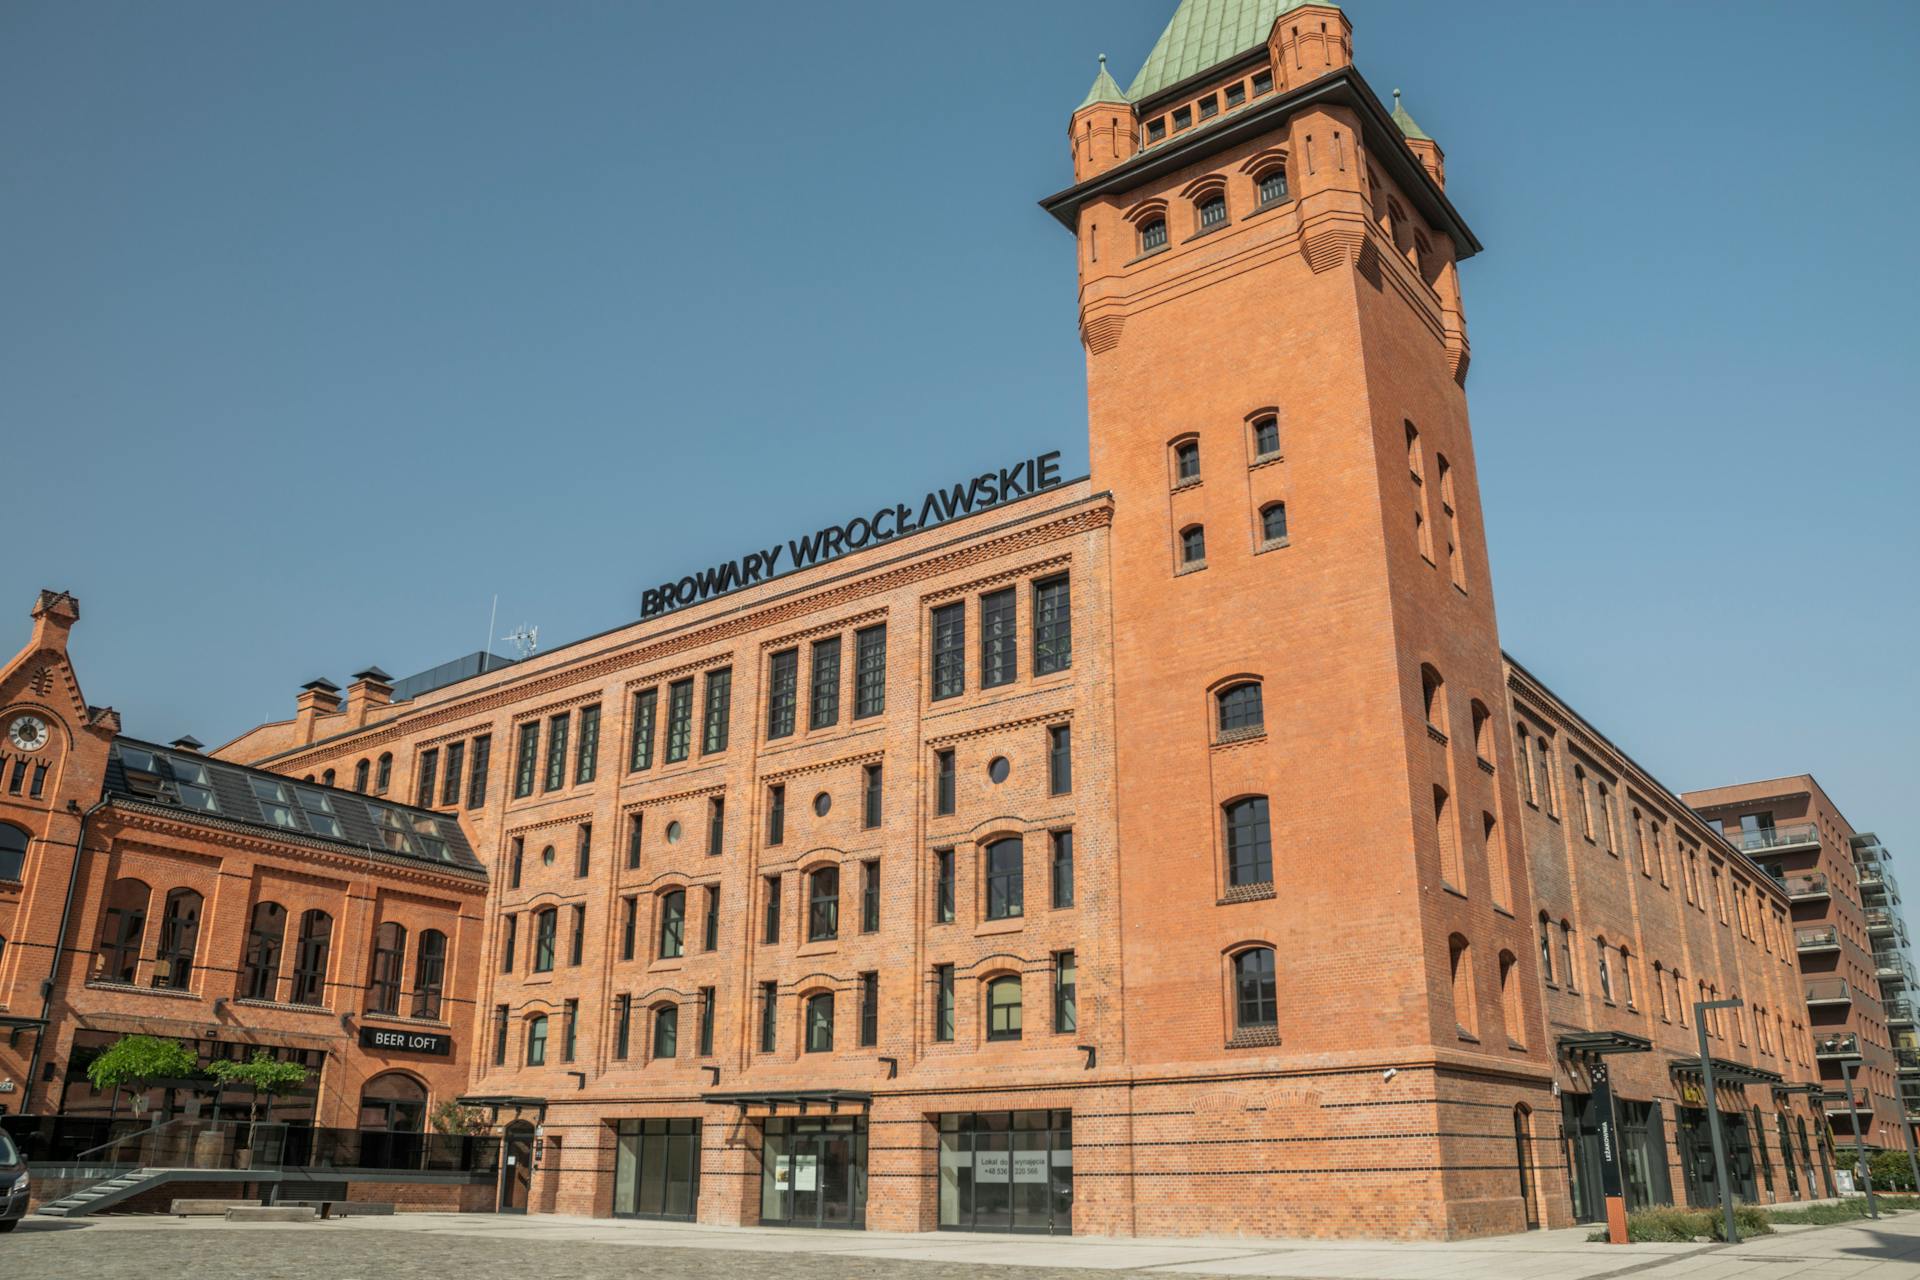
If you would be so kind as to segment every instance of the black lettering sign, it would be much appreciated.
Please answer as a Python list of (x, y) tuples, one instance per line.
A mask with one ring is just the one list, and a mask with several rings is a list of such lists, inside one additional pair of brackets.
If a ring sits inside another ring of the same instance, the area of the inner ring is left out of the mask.
[(1058, 451), (1051, 451), (929, 491), (917, 505), (903, 502), (797, 537), (642, 591), (641, 618), (646, 619), (713, 598), (980, 511), (1056, 487), (1061, 483)]
[(450, 1057), (453, 1047), (452, 1038), (448, 1035), (397, 1028), (363, 1026), (360, 1030), (359, 1042), (362, 1048), (379, 1052), (396, 1052)]
[(1608, 1067), (1604, 1062), (1598, 1062), (1591, 1069), (1592, 1094), (1589, 1104), (1597, 1115), (1600, 1141), (1600, 1165), (1603, 1196), (1610, 1198), (1623, 1196), (1623, 1182), (1615, 1108)]

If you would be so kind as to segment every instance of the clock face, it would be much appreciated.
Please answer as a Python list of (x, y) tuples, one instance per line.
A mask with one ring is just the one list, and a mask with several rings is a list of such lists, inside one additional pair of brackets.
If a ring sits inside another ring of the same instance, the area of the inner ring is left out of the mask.
[(43, 719), (30, 715), (23, 715), (13, 721), (8, 732), (9, 741), (19, 750), (31, 752), (40, 750), (46, 746), (49, 740), (48, 727)]

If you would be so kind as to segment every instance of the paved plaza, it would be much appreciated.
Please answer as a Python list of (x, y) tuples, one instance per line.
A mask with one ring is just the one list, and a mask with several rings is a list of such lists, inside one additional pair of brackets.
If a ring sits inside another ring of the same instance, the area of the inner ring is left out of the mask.
[(1585, 1228), (1446, 1244), (1293, 1241), (1057, 1239), (976, 1235), (736, 1229), (569, 1218), (422, 1214), (299, 1225), (232, 1225), (216, 1220), (132, 1216), (73, 1221), (31, 1218), (0, 1242), (0, 1275), (10, 1280), (151, 1280), (152, 1276), (184, 1275), (199, 1280), (360, 1280), (455, 1276), (469, 1280), (553, 1274), (580, 1280), (667, 1276), (680, 1280), (867, 1280), (1085, 1280), (1091, 1271), (1323, 1280), (1596, 1280), (1628, 1276), (1665, 1280), (1920, 1280), (1920, 1214), (1830, 1228), (1792, 1228), (1733, 1247), (1667, 1244), (1608, 1247), (1587, 1242)]

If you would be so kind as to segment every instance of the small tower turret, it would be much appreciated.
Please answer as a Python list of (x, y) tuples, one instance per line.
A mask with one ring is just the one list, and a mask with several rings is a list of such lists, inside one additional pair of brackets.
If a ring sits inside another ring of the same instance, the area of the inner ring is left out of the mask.
[(1108, 72), (1106, 55), (1099, 56), (1099, 70), (1084, 100), (1072, 115), (1070, 126), (1075, 182), (1084, 181), (1106, 171), (1131, 158), (1137, 150), (1137, 128), (1133, 105)]
[(1282, 9), (1275, 20), (1268, 41), (1278, 87), (1285, 92), (1353, 63), (1351, 25), (1341, 8), (1330, 0), (1296, 0)]
[(1444, 153), (1435, 140), (1420, 127), (1402, 105), (1400, 88), (1393, 91), (1394, 106), (1391, 118), (1404, 137), (1409, 147), (1438, 186), (1445, 187)]

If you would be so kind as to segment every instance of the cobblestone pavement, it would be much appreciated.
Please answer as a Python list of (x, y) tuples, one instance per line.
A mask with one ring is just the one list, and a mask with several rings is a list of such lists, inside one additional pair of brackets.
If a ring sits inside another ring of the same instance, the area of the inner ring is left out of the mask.
[(530, 1275), (579, 1280), (761, 1280), (1085, 1280), (1098, 1271), (1288, 1280), (1723, 1280), (1920, 1280), (1920, 1214), (1823, 1229), (1789, 1229), (1733, 1247), (1674, 1244), (1612, 1247), (1588, 1243), (1584, 1228), (1441, 1244), (1396, 1244), (1363, 1241), (1127, 1240), (727, 1228), (544, 1216), (413, 1214), (390, 1218), (294, 1225), (239, 1225), (212, 1219), (119, 1216), (75, 1222), (32, 1217), (0, 1241), (0, 1280), (151, 1280), (155, 1275), (195, 1280), (521, 1280)]

